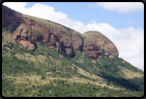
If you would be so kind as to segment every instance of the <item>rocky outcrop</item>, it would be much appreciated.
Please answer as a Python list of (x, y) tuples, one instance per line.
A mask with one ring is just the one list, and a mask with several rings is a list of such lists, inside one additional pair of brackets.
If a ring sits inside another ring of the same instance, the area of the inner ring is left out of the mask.
[(31, 18), (28, 16), (26, 16), (22, 18), (25, 20), (25, 21), (28, 27), (31, 29), (39, 31), (43, 34), (43, 41), (50, 46), (50, 50), (51, 49), (58, 53), (62, 53), (63, 55), (63, 53), (68, 56), (71, 57), (74, 55), (74, 51), (78, 51), (77, 52), (81, 53), (82, 49), (82, 43), (83, 43), (81, 34), (73, 30), (68, 28), (61, 25), (59, 25), (56, 23), (51, 22), (46, 20), (40, 19), (44, 21), (42, 22), (36, 19), (31, 17)]
[(24, 24), (20, 24), (19, 27), (18, 26), (14, 33), (14, 39), (15, 39), (20, 43), (18, 44), (22, 44), (24, 48), (25, 47), (26, 47), (28, 51), (29, 50), (35, 50), (34, 44), (35, 42), (35, 37), (32, 33), (32, 31), (27, 27), (28, 26)]
[(83, 50), (85, 50), (86, 55), (92, 58), (92, 57), (97, 58), (102, 56), (101, 54), (100, 49), (104, 49), (105, 51), (110, 53), (116, 56), (118, 56), (118, 54), (119, 54), (117, 49), (115, 45), (105, 36), (99, 32), (97, 31), (87, 31), (89, 32), (85, 32), (83, 35), (82, 33), (84, 40)]
[(22, 20), (21, 17), (22, 19), (22, 14), (13, 10), (12, 10), (9, 8), (3, 5), (2, 6), (2, 27), (8, 27), (6, 26), (11, 25), (11, 27), (14, 26), (12, 27), (17, 27)]
[(51, 49), (58, 53), (60, 53), (68, 56), (71, 57), (75, 55), (75, 51), (84, 55), (86, 55), (94, 59), (101, 58), (102, 56), (101, 49), (104, 49), (105, 51), (117, 56), (118, 56), (118, 51), (115, 45), (106, 37), (100, 33), (96, 31), (89, 31), (85, 33), (82, 35), (78, 32), (75, 31), (71, 29), (56, 23), (50, 21), (26, 15), (22, 15), (21, 13), (14, 11), (2, 5), (2, 27), (4, 27), (8, 25), (11, 25), (17, 27), (15, 31), (14, 32), (14, 39), (15, 39), (21, 44), (29, 50), (35, 50), (35, 46), (34, 45), (36, 40), (39, 41), (43, 41), (47, 47), (48, 46)]
[(100, 50), (100, 48), (97, 44), (93, 38), (95, 38), (91, 35), (89, 34), (91, 33), (86, 34), (88, 33), (84, 34), (83, 35), (84, 39), (83, 50), (83, 55), (86, 55), (90, 57), (91, 58), (96, 59), (100, 56), (102, 56), (102, 54)]

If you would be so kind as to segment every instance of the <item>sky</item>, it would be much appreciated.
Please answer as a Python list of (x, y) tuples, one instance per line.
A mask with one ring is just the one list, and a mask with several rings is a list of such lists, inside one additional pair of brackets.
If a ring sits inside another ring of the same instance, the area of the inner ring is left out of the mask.
[(141, 2), (6, 2), (2, 4), (16, 11), (23, 13), (21, 14), (25, 14), (45, 19), (61, 24), (65, 26), (73, 29), (81, 33), (82, 34), (88, 31), (98, 31), (100, 32), (110, 39), (116, 46), (119, 52), (119, 57), (122, 58), (134, 66), (144, 71), (144, 4)]

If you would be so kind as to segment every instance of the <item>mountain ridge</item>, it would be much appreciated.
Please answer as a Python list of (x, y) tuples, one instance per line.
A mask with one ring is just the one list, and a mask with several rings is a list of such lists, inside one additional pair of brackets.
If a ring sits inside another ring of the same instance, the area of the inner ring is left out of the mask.
[[(4, 12), (10, 16), (12, 15), (14, 17), (2, 17), (2, 22), (6, 22), (8, 24), (4, 24), (2, 28), (2, 87), (2, 95), (5, 97), (20, 97), (24, 96), (39, 97), (60, 97), (58, 96), (65, 97), (82, 97), (80, 96), (87, 97), (142, 97), (144, 94), (144, 72), (133, 66), (126, 61), (118, 57), (118, 50), (113, 52), (109, 50), (117, 47), (114, 45), (110, 46), (110, 42), (107, 38), (105, 41), (97, 41), (97, 43), (92, 42), (92, 39), (84, 39), (93, 35), (84, 35), (96, 31), (88, 31), (88, 33), (80, 34), (72, 29), (61, 26), (54, 23), (49, 23), (45, 20), (41, 20), (40, 18), (28, 17), (28, 15), (23, 15), (19, 14), (20, 18), (14, 18), (15, 14), (11, 13), (11, 15), (5, 12), (2, 7), (2, 12)], [(107, 40), (107, 45), (102, 44)], [(97, 53), (97, 56), (92, 55), (92, 53)], [(13, 24), (14, 19), (16, 23)], [(58, 27), (57, 31), (55, 27)], [(47, 29), (51, 26), (52, 28)], [(7, 10), (11, 11), (10, 9)]]
[[(27, 25), (30, 30), (36, 30), (42, 33), (43, 35), (42, 39), (35, 38), (40, 41), (44, 41), (46, 44), (50, 46), (50, 48), (54, 50), (55, 52), (63, 54), (62, 53), (70, 57), (74, 56), (74, 51), (76, 51), (80, 53), (82, 53), (83, 49), (83, 36), (84, 34), (79, 33), (74, 30), (58, 24), (50, 21), (49, 22), (46, 20), (30, 16), (22, 14), (18, 16), (17, 16), (17, 12), (16, 15), (16, 17), (19, 17), (21, 18), (22, 23)], [(35, 45), (34, 47), (34, 42), (32, 42), (30, 38), (30, 40), (25, 39), (23, 40), (19, 39), (21, 38), (21, 33), (17, 33), (18, 31), (17, 32), (15, 31), (16, 33), (13, 35), (18, 34), (15, 38), (16, 39), (22, 42), (21, 44), (26, 45), (25, 42), (25, 41), (33, 43), (31, 44), (34, 48), (32, 48), (34, 51)], [(91, 58), (97, 58), (102, 56), (100, 50), (99, 52), (100, 47), (98, 47), (96, 53), (93, 49), (94, 52), (87, 53), (91, 56)], [(25, 31), (23, 32), (28, 32), (23, 27), (20, 32)], [(117, 53), (117, 54), (113, 54), (117, 56), (118, 56), (118, 52), (117, 48), (114, 46)], [(101, 48), (105, 49), (106, 52), (107, 50), (107, 48), (101, 47)], [(6, 20), (4, 16), (2, 20)], [(109, 39), (103, 36), (105, 38), (109, 41), (110, 41)], [(96, 56), (92, 57), (93, 55), (91, 54), (95, 54), (95, 55)], [(25, 33), (23, 34), (27, 35), (29, 34)], [(102, 38), (100, 37), (96, 38), (98, 39)], [(7, 15), (9, 14), (10, 11), (9, 11)], [(90, 30), (90, 34), (92, 33)], [(30, 34), (31, 36), (31, 32), (29, 32)], [(112, 45), (115, 45), (112, 43), (111, 41)], [(15, 12), (14, 15), (12, 16), (15, 16)], [(100, 54), (100, 56), (98, 55), (97, 54)], [(6, 17), (6, 18), (9, 17), (9, 16)], [(91, 42), (91, 41), (92, 40), (88, 41)], [(20, 38), (17, 37), (19, 36)], [(105, 46), (108, 47), (110, 46)], [(110, 52), (112, 51), (107, 51)], [(20, 22), (19, 24), (21, 24)], [(27, 36), (26, 38), (28, 38)], [(28, 46), (24, 46), (26, 47)]]

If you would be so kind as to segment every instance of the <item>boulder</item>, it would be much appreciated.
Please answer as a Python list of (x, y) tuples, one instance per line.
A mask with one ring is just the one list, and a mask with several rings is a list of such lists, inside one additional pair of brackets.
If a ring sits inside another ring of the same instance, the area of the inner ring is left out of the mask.
[(108, 53), (105, 53), (105, 55), (108, 55)]
[(9, 50), (10, 51), (12, 50), (8, 47), (5, 47), (5, 49)]
[(93, 63), (96, 64), (96, 61), (92, 60)]
[(60, 66), (58, 65), (60, 64), (56, 63), (57, 66)]
[(115, 57), (112, 55), (110, 55), (109, 58), (112, 59)]
[(46, 72), (46, 74), (52, 75), (54, 73), (50, 72)]

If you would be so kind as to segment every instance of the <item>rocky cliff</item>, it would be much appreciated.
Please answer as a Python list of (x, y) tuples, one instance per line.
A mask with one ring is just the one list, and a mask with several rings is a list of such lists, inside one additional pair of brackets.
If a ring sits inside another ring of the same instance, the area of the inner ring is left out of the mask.
[(43, 41), (50, 46), (50, 48), (57, 52), (58, 53), (65, 53), (63, 54), (70, 56), (68, 57), (72, 57), (74, 55), (74, 51), (76, 51), (80, 53), (82, 50), (82, 43), (83, 43), (82, 39), (82, 35), (80, 33), (68, 28), (63, 26), (56, 23), (54, 23), (50, 21), (41, 19), (26, 15), (24, 15), (23, 18), (24, 19), (26, 24), (31, 30), (35, 30), (40, 31), (43, 35)]
[(11, 9), (7, 7), (2, 5), (2, 27), (8, 27), (8, 25), (10, 25), (14, 27), (17, 27), (22, 20), (21, 21), (22, 15), (22, 14), (13, 10), (11, 10)]
[[(83, 48), (85, 50), (85, 54), (91, 57), (98, 58), (96, 57), (101, 56), (100, 48), (105, 50), (105, 51), (110, 53), (116, 56), (120, 55), (119, 54), (117, 49), (113, 42), (110, 40), (105, 36), (99, 32), (97, 31), (87, 31), (89, 32), (84, 32), (86, 33), (82, 34), (84, 39), (84, 43)], [(91, 53), (93, 54), (90, 54)]]
[[(79, 53), (83, 53), (83, 54), (95, 59), (100, 58), (102, 57), (102, 53), (100, 52), (100, 48), (102, 48), (106, 51), (117, 56), (118, 56), (118, 51), (115, 45), (106, 37), (100, 33), (95, 31), (91, 31), (87, 32), (82, 35), (78, 32), (76, 31), (56, 23), (52, 22), (48, 20), (41, 19), (36, 17), (33, 17), (28, 15), (24, 15), (18, 12), (12, 10), (2, 5), (2, 27), (7, 27), (7, 25), (17, 26), (15, 27), (17, 27), (15, 31), (14, 32), (14, 39), (15, 39), (21, 44), (29, 50), (35, 50), (35, 46), (34, 45), (36, 40), (38, 41), (42, 41), (46, 43), (46, 46), (49, 46), (49, 48), (54, 50), (55, 52), (67, 55), (67, 56), (71, 57), (75, 55), (75, 51)], [(84, 36), (84, 40), (83, 38)]]

